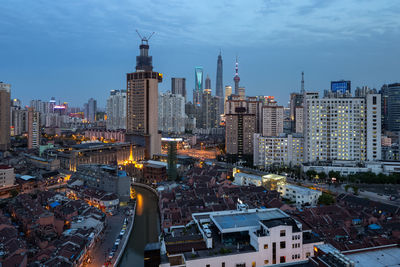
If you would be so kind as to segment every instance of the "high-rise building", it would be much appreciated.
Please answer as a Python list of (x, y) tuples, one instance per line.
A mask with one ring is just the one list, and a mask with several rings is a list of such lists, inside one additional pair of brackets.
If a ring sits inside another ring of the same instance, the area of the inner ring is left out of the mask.
[(226, 124), (226, 154), (230, 155), (234, 155), (240, 158), (246, 155), (253, 155), (253, 134), (256, 133), (256, 115), (247, 113), (245, 106), (235, 108), (235, 113), (226, 114), (225, 118)]
[(246, 95), (245, 97), (245, 87), (239, 87), (238, 90), (238, 95), (242, 98), (240, 99), (245, 99)]
[(203, 67), (196, 67), (195, 70), (195, 88), (193, 94), (193, 104), (197, 105), (201, 105), (201, 101), (203, 89)]
[(225, 109), (226, 103), (228, 99), (232, 94), (232, 86), (225, 86), (225, 93), (224, 102), (223, 111), (224, 111), (223, 113), (225, 114)]
[(304, 154), (304, 138), (300, 135), (285, 135), (270, 137), (264, 137), (259, 134), (254, 134), (254, 155), (253, 162), (254, 166), (268, 167), (268, 166), (273, 164), (280, 165), (292, 166), (301, 164), (303, 162)]
[(30, 107), (28, 109), (28, 149), (37, 148), (40, 146), (40, 139), (41, 135), (40, 128), (40, 114), (39, 112), (34, 110), (34, 108)]
[(369, 94), (364, 98), (341, 97), (339, 98), (319, 98), (317, 93), (305, 93), (304, 104), (304, 123), (305, 145), (305, 162), (340, 160), (362, 161), (372, 161), (381, 159), (381, 135), (380, 94)]
[(235, 71), (235, 75), (233, 81), (234, 79), (235, 89), (235, 93), (236, 95), (240, 95), (239, 90), (239, 86), (240, 78), (238, 74), (238, 60), (236, 56)]
[(395, 83), (393, 84), (387, 84), (383, 85), (381, 89), (382, 101), (382, 117), (383, 129), (387, 131), (400, 132), (400, 83)]
[(106, 124), (107, 130), (127, 129), (126, 128), (126, 90), (111, 90), (110, 95), (107, 101), (107, 119)]
[(185, 103), (186, 101), (186, 79), (184, 78), (171, 78), (171, 90), (172, 94), (178, 94), (182, 95), (185, 99)]
[(283, 106), (263, 106), (262, 111), (262, 135), (265, 136), (277, 136), (283, 132), (284, 110)]
[(88, 101), (84, 106), (85, 119), (86, 118), (88, 122), (95, 122), (96, 120), (97, 105), (97, 101), (92, 98), (91, 97)]
[(246, 115), (247, 114), (251, 114), (255, 115), (256, 121), (256, 132), (258, 133), (262, 133), (262, 119), (263, 121), (262, 112), (263, 100), (258, 98), (259, 97), (249, 97), (246, 99), (242, 99), (240, 96), (236, 95), (231, 95), (227, 101), (226, 100), (225, 109), (225, 114), (236, 114), (236, 108), (241, 107), (245, 108)]
[(206, 79), (205, 80), (205, 88), (203, 89), (210, 89), (211, 92), (211, 80), (209, 76), (207, 75)]
[(219, 98), (217, 97), (212, 96), (211, 91), (211, 89), (204, 89), (202, 96), (202, 100), (201, 111), (199, 118), (198, 126), (197, 128), (209, 129), (218, 127), (219, 121), (219, 111), (218, 113)]
[(216, 95), (219, 99), (219, 105), (218, 110), (219, 114), (223, 114), (224, 110), (224, 100), (223, 81), (223, 64), (221, 52), (220, 53), (218, 56), (217, 63), (216, 82)]
[(10, 100), (11, 92), (11, 85), (6, 83), (0, 82), (0, 151), (4, 151), (9, 149), (10, 147), (10, 110), (11, 98)]
[(140, 54), (136, 59), (136, 72), (130, 73), (127, 74), (127, 139), (138, 144), (146, 147), (146, 157), (150, 159), (153, 155), (161, 152), (161, 137), (158, 131), (158, 83), (162, 81), (162, 74), (153, 71), (152, 58), (148, 53), (149, 47), (147, 38), (142, 38), (140, 48)]
[(185, 121), (186, 117), (185, 112), (185, 101), (184, 97), (180, 94), (174, 94), (167, 92), (167, 93), (159, 95), (158, 100), (159, 118), (158, 116), (159, 131), (166, 133), (185, 133)]

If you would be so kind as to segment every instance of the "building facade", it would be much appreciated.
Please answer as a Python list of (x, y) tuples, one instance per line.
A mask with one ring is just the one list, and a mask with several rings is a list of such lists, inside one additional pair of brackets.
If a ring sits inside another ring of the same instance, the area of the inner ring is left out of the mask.
[(196, 105), (201, 105), (201, 97), (203, 90), (203, 67), (195, 67), (195, 88), (193, 92), (193, 104)]
[(171, 78), (171, 90), (172, 94), (179, 94), (183, 96), (186, 104), (186, 78)]
[(224, 110), (224, 100), (223, 81), (223, 64), (221, 52), (220, 52), (218, 56), (217, 62), (216, 81), (216, 95), (219, 99), (219, 101), (218, 110), (219, 114), (223, 114)]
[(298, 165), (302, 163), (304, 159), (304, 138), (300, 135), (284, 135), (273, 137), (265, 137), (258, 134), (254, 134), (254, 147), (253, 162), (254, 166), (267, 167), (272, 165), (276, 165), (293, 166)]
[(383, 125), (383, 129), (388, 131), (399, 132), (400, 130), (400, 83), (395, 83), (393, 84), (387, 84), (383, 85), (381, 90), (382, 100), (381, 98), (382, 103), (381, 105), (382, 111)]
[(15, 179), (14, 168), (10, 166), (4, 165), (0, 165), (0, 188), (2, 187), (6, 187), (14, 185)]
[(297, 206), (315, 206), (318, 204), (318, 200), (319, 198), (322, 194), (322, 192), (318, 190), (315, 190), (304, 187), (286, 183), (286, 184), (278, 186), (278, 192), (281, 193), (282, 197), (291, 200), (291, 201), (295, 201)]
[(11, 85), (6, 83), (0, 82), (0, 151), (4, 151), (9, 149), (10, 147), (10, 108), (11, 98), (10, 100), (11, 92)]
[(40, 121), (40, 113), (34, 110), (35, 109), (31, 107), (29, 108), (28, 109), (28, 149), (38, 148), (40, 145), (41, 130)]
[(177, 134), (185, 132), (185, 121), (186, 117), (185, 112), (185, 99), (183, 95), (179, 94), (175, 94), (167, 92), (167, 93), (159, 95), (158, 100), (159, 111), (158, 115), (159, 131), (166, 133), (177, 133)]
[(127, 133), (129, 136), (130, 141), (143, 146), (146, 147), (146, 157), (150, 159), (153, 155), (161, 152), (161, 137), (158, 131), (158, 83), (162, 82), (162, 74), (153, 71), (152, 58), (148, 53), (149, 47), (147, 39), (142, 39), (142, 42), (140, 46), (140, 54), (136, 59), (136, 72), (127, 74)]
[(282, 133), (283, 133), (284, 111), (284, 110), (283, 106), (270, 106), (266, 105), (268, 106), (263, 106), (262, 111), (262, 135), (265, 136), (277, 136)]
[(226, 136), (225, 140), (226, 144), (226, 154), (231, 155), (236, 155), (240, 158), (244, 155), (253, 155), (253, 135), (256, 131), (256, 117), (254, 114), (250, 114), (246, 113), (246, 108), (242, 107), (235, 108), (235, 114), (228, 114), (225, 116), (226, 124)]
[(113, 130), (126, 129), (126, 102), (127, 104), (126, 95), (126, 90), (111, 90), (110, 95), (107, 101), (107, 111), (106, 109), (107, 115), (106, 126), (107, 130)]
[(319, 98), (318, 93), (310, 94), (306, 93), (304, 112), (305, 154), (305, 162), (340, 160), (353, 160), (357, 161), (380, 160), (381, 154), (381, 145), (380, 104), (380, 95), (376, 94), (369, 94), (364, 98), (340, 97), (342, 98)]

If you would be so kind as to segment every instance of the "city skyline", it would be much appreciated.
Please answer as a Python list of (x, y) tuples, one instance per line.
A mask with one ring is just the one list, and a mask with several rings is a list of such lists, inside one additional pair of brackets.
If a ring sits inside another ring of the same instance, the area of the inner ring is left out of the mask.
[[(127, 1), (120, 5), (100, 1), (94, 10), (90, 3), (72, 3), (68, 5), (44, 1), (39, 3), (24, 3), (25, 8), (20, 8), (20, 3), (10, 2), (0, 9), (3, 41), (0, 45), (0, 53), (5, 63), (0, 68), (2, 82), (13, 84), (12, 97), (21, 99), (25, 105), (32, 98), (44, 99), (53, 95), (76, 106), (82, 106), (84, 101), (95, 94), (100, 107), (104, 107), (110, 90), (125, 88), (124, 74), (133, 71), (135, 62), (135, 49), (140, 41), (135, 32), (136, 28), (145, 34), (156, 32), (150, 43), (151, 51), (159, 71), (163, 73), (165, 82), (160, 85), (160, 93), (170, 90), (170, 77), (183, 77), (187, 79), (187, 91), (192, 92), (194, 86), (193, 67), (204, 66), (204, 74), (213, 78), (216, 74), (215, 62), (221, 48), (224, 61), (223, 85), (233, 85), (235, 55), (239, 55), (241, 84), (246, 87), (247, 95), (274, 95), (279, 103), (286, 104), (290, 92), (300, 91), (301, 71), (306, 75), (305, 90), (321, 91), (329, 88), (330, 81), (343, 79), (352, 81), (354, 87), (365, 85), (379, 89), (385, 83), (396, 82), (396, 59), (400, 54), (397, 47), (399, 22), (394, 16), (400, 9), (399, 4), (388, 1), (377, 3), (365, 2), (361, 5), (354, 1), (335, 1), (328, 3), (316, 3), (312, 1), (301, 3), (290, 2), (285, 3), (256, 1), (251, 7), (236, 2), (228, 3), (202, 3), (195, 7), (183, 2), (168, 3), (171, 10), (159, 7), (157, 2), (150, 2), (147, 8), (130, 13), (135, 7), (135, 1)], [(222, 4), (225, 12), (232, 13), (241, 9), (242, 15), (240, 20), (232, 16), (220, 21)], [(206, 19), (201, 16), (191, 16), (206, 10), (213, 10), (212, 16)], [(164, 20), (158, 17), (162, 12), (166, 12)], [(21, 79), (20, 73), (24, 73), (25, 78)], [(188, 99), (193, 99), (189, 92)], [(46, 3), (46, 9), (41, 8)]]

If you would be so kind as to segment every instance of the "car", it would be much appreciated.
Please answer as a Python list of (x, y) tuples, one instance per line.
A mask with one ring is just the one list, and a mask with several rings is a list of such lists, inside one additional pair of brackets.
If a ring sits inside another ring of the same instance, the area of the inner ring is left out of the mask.
[(122, 230), (127, 230), (125, 229), (127, 228), (125, 224), (122, 228)]
[(125, 230), (121, 230), (120, 233), (120, 235), (124, 235), (125, 234)]
[(114, 245), (118, 246), (120, 243), (120, 239), (117, 239), (114, 244)]
[(114, 252), (118, 249), (118, 245), (115, 245), (113, 246), (111, 251)]
[(111, 259), (112, 259), (115, 253), (114, 252), (110, 252), (108, 258)]

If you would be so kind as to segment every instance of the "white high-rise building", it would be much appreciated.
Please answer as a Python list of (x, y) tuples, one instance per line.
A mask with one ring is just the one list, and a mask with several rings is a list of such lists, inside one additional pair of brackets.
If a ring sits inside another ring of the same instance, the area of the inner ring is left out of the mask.
[(381, 115), (380, 95), (376, 94), (369, 94), (364, 98), (345, 97), (337, 98), (319, 98), (318, 93), (305, 93), (304, 104), (305, 159), (305, 162), (340, 160), (364, 161), (381, 159)]
[(259, 134), (254, 134), (254, 151), (253, 158), (254, 166), (266, 167), (273, 164), (282, 165), (292, 165), (292, 166), (301, 164), (303, 162), (304, 154), (304, 138), (300, 135), (284, 135), (273, 137), (264, 137)]
[(111, 90), (110, 95), (107, 101), (107, 119), (106, 124), (107, 130), (127, 129), (126, 128), (126, 108), (127, 104), (126, 97), (126, 90)]
[(178, 94), (173, 94), (169, 92), (163, 94), (159, 94), (158, 101), (158, 106), (159, 112), (158, 114), (159, 118), (158, 120), (159, 130), (166, 133), (185, 133), (185, 121), (186, 117), (185, 112), (185, 99), (182, 95)]

